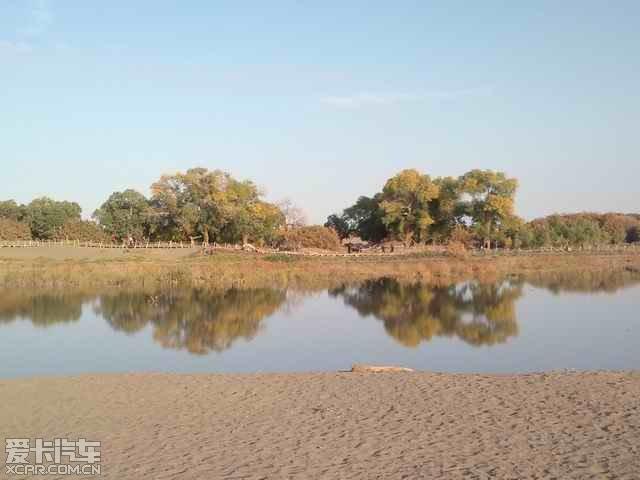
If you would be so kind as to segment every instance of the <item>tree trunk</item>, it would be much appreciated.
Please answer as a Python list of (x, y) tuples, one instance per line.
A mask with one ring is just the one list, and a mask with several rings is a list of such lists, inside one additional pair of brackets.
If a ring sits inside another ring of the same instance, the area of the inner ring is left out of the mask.
[(209, 242), (209, 232), (207, 227), (205, 226), (204, 226), (202, 231), (203, 235), (203, 244), (206, 246), (208, 246)]

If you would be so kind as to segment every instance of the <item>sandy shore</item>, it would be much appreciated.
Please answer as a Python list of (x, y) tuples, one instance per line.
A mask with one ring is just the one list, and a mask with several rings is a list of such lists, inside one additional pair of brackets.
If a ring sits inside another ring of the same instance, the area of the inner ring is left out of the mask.
[(422, 373), (393, 373), (371, 374), (347, 373), (226, 375), (130, 374), (8, 380), (0, 381), (0, 437), (85, 438), (102, 441), (102, 478), (197, 479), (329, 478), (334, 479), (401, 479), (435, 478), (640, 479), (640, 373), (562, 373), (514, 376), (453, 375)]

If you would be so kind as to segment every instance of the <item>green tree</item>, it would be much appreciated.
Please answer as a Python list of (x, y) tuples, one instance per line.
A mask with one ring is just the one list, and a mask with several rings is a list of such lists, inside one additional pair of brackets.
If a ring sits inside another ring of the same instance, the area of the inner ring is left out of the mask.
[(417, 242), (426, 240), (429, 228), (434, 222), (431, 213), (433, 207), (432, 202), (439, 197), (440, 187), (427, 175), (420, 174), (416, 169), (402, 171), (386, 182), (382, 192), (380, 206), (383, 213), (382, 221), (390, 233), (406, 242), (412, 240)]
[(346, 223), (349, 234), (354, 233), (362, 239), (366, 241), (380, 241), (387, 237), (388, 231), (383, 221), (383, 215), (384, 213), (380, 207), (381, 198), (381, 194), (377, 194), (373, 197), (360, 196), (354, 205), (344, 210), (342, 218)]
[(579, 247), (584, 248), (609, 244), (620, 244), (633, 241), (634, 228), (640, 223), (633, 215), (586, 213), (555, 215), (533, 220), (523, 228), (529, 230), (532, 240), (528, 246), (535, 247), (551, 246), (560, 248)]
[(438, 186), (439, 190), (439, 195), (430, 202), (430, 213), (434, 223), (431, 225), (429, 237), (436, 243), (443, 243), (450, 239), (452, 233), (455, 228), (462, 228), (463, 224), (462, 220), (465, 212), (460, 203), (460, 181), (456, 178), (448, 177), (434, 179), (434, 184)]
[(94, 212), (93, 216), (107, 233), (115, 237), (120, 240), (128, 238), (130, 236), (136, 239), (141, 239), (149, 235), (149, 226), (152, 219), (152, 214), (149, 203), (145, 196), (131, 189), (128, 189), (122, 192), (114, 192), (101, 207)]
[(0, 201), (0, 218), (4, 218), (16, 221), (24, 221), (26, 214), (26, 207), (23, 205), (19, 205), (13, 200), (8, 200), (6, 201)]
[(158, 229), (159, 233), (165, 237), (201, 236), (207, 244), (211, 236), (215, 237), (228, 222), (231, 215), (227, 201), (226, 190), (229, 183), (233, 181), (228, 173), (217, 170), (211, 172), (204, 168), (189, 169), (186, 173), (177, 173), (173, 175), (164, 175), (152, 185), (152, 205), (156, 214), (161, 221)]
[(349, 226), (349, 224), (344, 215), (331, 214), (327, 219), (324, 225), (327, 228), (333, 229), (341, 240), (349, 237), (352, 232)]
[(75, 219), (69, 219), (56, 232), (53, 239), (60, 240), (75, 240), (95, 242), (107, 242), (109, 237), (101, 226), (92, 221)]
[(278, 232), (285, 224), (285, 216), (277, 206), (260, 200), (255, 199), (249, 202), (242, 202), (232, 216), (229, 222), (223, 229), (223, 236), (224, 240), (234, 243), (240, 241), (245, 244), (250, 241), (262, 244), (272, 244), (276, 241)]
[(251, 238), (264, 241), (272, 239), (276, 230), (283, 224), (283, 216), (277, 207), (262, 200), (261, 193), (252, 181), (238, 181), (229, 174), (218, 170), (210, 171), (204, 168), (193, 168), (184, 173), (162, 176), (159, 181), (152, 185), (152, 203), (155, 213), (162, 222), (158, 230), (172, 236), (200, 236), (207, 244), (210, 240), (234, 242)]
[(260, 192), (254, 183), (249, 181), (238, 181), (229, 176), (223, 194), (220, 198), (223, 202), (222, 206), (226, 215), (226, 223), (219, 228), (221, 240), (232, 243), (241, 242), (245, 245), (249, 240), (263, 242), (267, 240), (272, 241), (278, 228), (284, 227), (285, 217), (281, 210), (275, 205), (262, 201)]
[(75, 219), (79, 220), (81, 215), (81, 208), (76, 202), (56, 201), (47, 197), (43, 197), (33, 200), (26, 208), (26, 219), (29, 224), (34, 238), (41, 239), (50, 239), (54, 237), (66, 221)]
[(510, 228), (517, 222), (514, 210), (515, 195), (518, 185), (517, 180), (506, 176), (503, 172), (497, 172), (489, 170), (473, 170), (460, 177), (460, 194), (468, 199), (463, 201), (466, 214), (472, 219), (474, 232), (483, 242), (486, 247), (490, 248), (493, 242), (505, 237), (505, 230)]

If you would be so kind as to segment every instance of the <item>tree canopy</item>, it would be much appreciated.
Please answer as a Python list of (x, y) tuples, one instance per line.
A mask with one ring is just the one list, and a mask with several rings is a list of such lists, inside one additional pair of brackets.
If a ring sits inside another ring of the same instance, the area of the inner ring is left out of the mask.
[(501, 172), (486, 170), (473, 170), (458, 178), (448, 177), (433, 178), (416, 170), (412, 169), (402, 171), (387, 181), (381, 191), (372, 197), (359, 197), (354, 205), (345, 209), (341, 215), (334, 214), (329, 217), (326, 225), (335, 228), (342, 237), (356, 235), (365, 240), (379, 241), (386, 238), (399, 239), (404, 242), (439, 243), (448, 241), (456, 229), (467, 229), (477, 240), (489, 245), (493, 242), (506, 243), (507, 237), (515, 235), (515, 231), (522, 222), (514, 213), (514, 198), (518, 182)]
[(379, 207), (382, 213), (382, 222), (387, 229), (388, 233), (397, 238), (407, 241), (411, 240), (416, 241), (426, 240), (429, 228), (434, 222), (431, 213), (431, 202), (440, 196), (440, 187), (427, 175), (422, 174), (415, 170), (404, 170), (388, 180), (383, 188), (380, 200)]
[(276, 205), (265, 202), (259, 190), (253, 182), (236, 180), (228, 173), (218, 170), (210, 171), (203, 168), (195, 168), (183, 173), (163, 176), (151, 186), (152, 193), (151, 204), (155, 221), (154, 231), (160, 236), (167, 238), (180, 238), (184, 236), (199, 236), (206, 242), (213, 241), (226, 242), (249, 241), (269, 241), (278, 227), (285, 225), (284, 215)]
[(122, 192), (115, 192), (103, 203), (101, 207), (94, 212), (93, 216), (108, 234), (118, 239), (124, 239), (130, 236), (135, 239), (141, 239), (149, 234), (150, 227), (151, 211), (149, 203), (145, 196), (131, 189), (128, 189)]
[(31, 229), (34, 238), (43, 239), (53, 239), (59, 231), (68, 220), (80, 220), (81, 216), (81, 207), (76, 202), (58, 201), (46, 197), (42, 197), (34, 200), (26, 206), (25, 213), (25, 218)]
[(306, 219), (302, 210), (286, 199), (276, 204), (266, 201), (260, 189), (251, 180), (238, 180), (225, 171), (194, 168), (162, 177), (151, 185), (150, 198), (132, 189), (114, 192), (93, 214), (93, 221), (81, 220), (81, 207), (76, 202), (55, 200), (47, 197), (36, 198), (25, 206), (12, 199), (0, 201), (0, 240), (49, 239), (73, 239), (99, 241), (135, 239), (140, 240), (184, 241), (195, 240), (223, 243), (253, 242), (260, 245), (283, 246), (291, 245), (319, 248), (341, 249), (341, 240), (356, 236), (363, 240), (376, 243), (397, 240), (406, 244), (462, 244), (466, 247), (537, 248), (546, 247), (569, 248), (585, 248), (640, 242), (640, 214), (594, 213), (556, 214), (526, 222), (517, 216), (515, 206), (518, 181), (502, 172), (475, 169), (456, 177), (434, 177), (414, 169), (405, 169), (388, 179), (379, 191), (370, 196), (360, 195), (353, 205), (329, 216), (324, 226), (305, 227)]

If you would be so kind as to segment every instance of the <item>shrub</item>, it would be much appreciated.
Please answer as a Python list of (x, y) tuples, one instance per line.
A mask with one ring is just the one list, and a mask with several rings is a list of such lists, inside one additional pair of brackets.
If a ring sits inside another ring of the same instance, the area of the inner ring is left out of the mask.
[(466, 228), (458, 224), (452, 231), (450, 237), (449, 244), (461, 244), (465, 249), (473, 246), (473, 234)]
[(74, 240), (100, 242), (109, 242), (109, 237), (100, 226), (93, 222), (84, 220), (73, 219), (71, 220), (67, 220), (56, 232), (54, 236), (54, 240)]
[(0, 240), (8, 241), (19, 240), (31, 240), (32, 236), (30, 228), (28, 224), (11, 219), (5, 218), (0, 218)]
[(447, 255), (457, 258), (464, 259), (468, 257), (468, 253), (466, 248), (464, 244), (458, 241), (450, 241), (447, 246)]
[(340, 239), (338, 235), (333, 229), (322, 226), (308, 226), (306, 227), (301, 227), (286, 231), (282, 233), (281, 237), (277, 243), (277, 247), (283, 250), (295, 251), (304, 248), (312, 248), (338, 251), (342, 248)]

